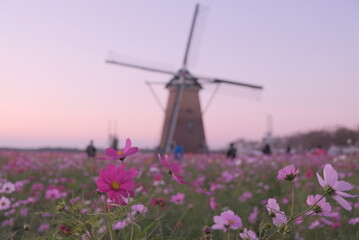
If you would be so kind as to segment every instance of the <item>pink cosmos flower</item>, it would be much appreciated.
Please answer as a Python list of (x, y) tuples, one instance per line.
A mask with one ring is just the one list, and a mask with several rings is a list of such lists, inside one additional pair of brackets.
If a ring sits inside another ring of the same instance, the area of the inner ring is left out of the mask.
[(175, 195), (171, 196), (171, 200), (170, 201), (178, 205), (182, 205), (184, 203), (185, 195), (184, 193), (178, 193)]
[(27, 216), (28, 212), (28, 209), (27, 208), (23, 208), (20, 210), (20, 214), (23, 216)]
[(227, 230), (231, 229), (235, 230), (242, 227), (242, 222), (240, 217), (234, 214), (234, 212), (230, 210), (226, 210), (228, 211), (222, 212), (220, 216), (214, 216), (214, 220), (215, 224), (212, 227), (212, 229), (217, 230), (221, 230), (225, 232), (227, 232)]
[(98, 190), (101, 194), (106, 192), (108, 196), (111, 201), (117, 204), (126, 205), (124, 198), (133, 197), (134, 194), (132, 190), (133, 190), (135, 184), (133, 180), (134, 176), (134, 170), (126, 171), (122, 165), (117, 168), (114, 164), (109, 164), (105, 170), (101, 169), (99, 178), (96, 182)]
[(68, 227), (66, 225), (62, 224), (60, 227), (61, 232), (65, 235), (67, 236), (72, 235), (72, 230)]
[(115, 230), (119, 230), (126, 227), (128, 224), (128, 222), (126, 221), (120, 221), (118, 222), (114, 224), (113, 223), (112, 229)]
[(214, 210), (218, 208), (218, 203), (216, 202), (214, 197), (212, 196), (210, 199), (210, 206), (212, 210)]
[(51, 226), (47, 223), (43, 223), (45, 224), (41, 224), (38, 229), (38, 232), (43, 232), (49, 229), (50, 227)]
[(15, 205), (14, 207), (15, 204), (12, 205), (13, 209), (10, 210), (4, 213), (4, 216), (8, 216), (13, 215), (16, 211), (16, 209), (14, 209)]
[[(331, 211), (331, 206), (327, 201), (326, 203), (326, 198), (318, 194), (314, 196), (312, 195), (311, 195), (307, 197), (307, 204), (312, 207), (312, 208), (313, 209), (306, 213), (309, 215), (312, 214), (317, 214), (321, 216), (328, 216), (328, 215)], [(317, 201), (320, 199), (321, 199), (319, 202)]]
[(269, 198), (267, 202), (266, 207), (269, 213), (269, 216), (272, 217), (273, 223), (273, 224), (277, 226), (281, 223), (286, 223), (287, 221), (287, 219), (284, 212), (279, 210), (281, 209), (280, 208), (276, 200), (272, 198)]
[(44, 187), (42, 183), (34, 183), (31, 188), (32, 191), (41, 191), (45, 188)]
[(185, 184), (188, 182), (183, 181), (183, 177), (179, 175), (182, 169), (181, 168), (177, 163), (170, 163), (168, 159), (168, 154), (164, 155), (164, 158), (162, 158), (160, 154), (158, 154), (158, 158), (159, 158), (161, 164), (167, 169), (168, 173), (172, 175), (175, 181), (176, 181), (180, 184)]
[(102, 226), (98, 231), (99, 236), (100, 235), (104, 233), (106, 229), (106, 226)]
[(248, 229), (244, 228), (243, 232), (238, 235), (244, 240), (258, 240), (258, 238), (255, 232), (251, 230), (246, 230)]
[(14, 225), (15, 221), (15, 218), (11, 217), (11, 218), (5, 220), (1, 222), (1, 226), (3, 227), (10, 226)]
[(91, 240), (92, 239), (91, 234), (89, 231), (87, 231), (83, 234), (82, 235), (81, 240)]
[(348, 223), (354, 225), (358, 224), (359, 222), (359, 217), (355, 218), (349, 219)]
[(158, 174), (154, 176), (154, 178), (153, 185), (156, 186), (159, 184), (163, 184), (162, 180), (163, 176), (160, 174)]
[(311, 230), (321, 226), (322, 224), (317, 220), (315, 220), (315, 221), (311, 223), (308, 227), (308, 229), (310, 229)]
[(137, 147), (131, 147), (131, 141), (128, 137), (128, 139), (126, 139), (126, 143), (124, 148), (122, 150), (118, 151), (112, 148), (109, 148), (105, 149), (105, 154), (108, 156), (104, 158), (100, 158), (98, 159), (109, 160), (118, 160), (118, 159), (122, 161), (128, 156), (132, 155), (138, 152), (139, 148)]
[(131, 211), (132, 209), (131, 215), (134, 216), (137, 214), (146, 214), (148, 212), (148, 208), (145, 206), (141, 204), (136, 204), (132, 206), (131, 207)]
[(333, 168), (331, 164), (326, 164), (323, 171), (324, 179), (324, 181), (321, 177), (317, 172), (317, 176), (319, 183), (324, 189), (326, 193), (327, 194), (331, 196), (345, 209), (350, 211), (352, 208), (350, 204), (342, 197), (345, 197), (352, 198), (357, 197), (356, 195), (352, 195), (344, 192), (342, 191), (348, 191), (354, 188), (353, 187), (350, 183), (349, 183), (345, 181), (338, 181), (338, 176), (337, 171)]
[(295, 177), (299, 174), (299, 170), (294, 167), (293, 165), (289, 165), (279, 170), (277, 178), (280, 180), (285, 180), (290, 181), (294, 180)]
[(240, 202), (244, 202), (249, 199), (252, 198), (252, 193), (249, 191), (247, 191), (243, 193), (238, 199)]
[(163, 207), (161, 208), (164, 210), (168, 209), (167, 208), (167, 206), (164, 198), (162, 197), (160, 198), (153, 198), (150, 203), (150, 205), (155, 206)]
[(14, 184), (10, 182), (7, 182), (2, 185), (2, 190), (1, 188), (0, 192), (9, 194), (15, 191), (15, 186)]
[(252, 224), (254, 224), (257, 220), (257, 216), (258, 218), (259, 211), (257, 206), (255, 206), (252, 211), (248, 217), (248, 221)]
[(312, 178), (313, 174), (314, 173), (310, 170), (312, 169), (308, 169), (305, 174), (305, 175), (308, 179)]
[(3, 196), (3, 197), (0, 198), (0, 210), (5, 210), (9, 208), (10, 208), (11, 203), (9, 199), (8, 198)]
[(46, 191), (45, 198), (51, 200), (55, 200), (61, 198), (61, 194), (59, 190), (57, 189), (50, 189)]

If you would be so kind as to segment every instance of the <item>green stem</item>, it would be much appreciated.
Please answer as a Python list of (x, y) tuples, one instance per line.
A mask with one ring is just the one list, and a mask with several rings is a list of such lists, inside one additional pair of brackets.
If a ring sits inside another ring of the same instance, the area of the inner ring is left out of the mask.
[(303, 212), (293, 217), (292, 216), (288, 222), (292, 221), (297, 218), (303, 215), (312, 209), (314, 205), (315, 205), (327, 195), (328, 194), (325, 194), (311, 206), (308, 208)]
[[(160, 185), (163, 180), (161, 180), (157, 185), (154, 192), (153, 193), (150, 197), (148, 201), (145, 206), (147, 207), (150, 203), (153, 198), (156, 194), (158, 190)], [(140, 215), (141, 217), (144, 211), (144, 209), (135, 217), (135, 221), (137, 219), (139, 219)]]
[(260, 230), (259, 234), (259, 238), (260, 238), (263, 230), (262, 227), (263, 222), (264, 224), (265, 219), (269, 217), (268, 214), (267, 216), (263, 218), (259, 226), (259, 232)]
[(230, 233), (228, 229), (227, 234), (227, 240), (230, 240)]
[[(163, 221), (159, 220), (159, 225), (160, 235), (160, 239), (162, 240), (163, 239), (163, 235), (162, 222)], [(158, 218), (160, 218), (160, 214), (158, 206), (157, 208), (157, 214)]]
[(156, 194), (162, 181), (163, 180), (159, 181), (159, 182), (156, 187), (155, 190), (149, 199), (146, 205), (150, 205), (149, 204), (153, 198)]
[(294, 181), (293, 180), (291, 185), (292, 187), (292, 202), (291, 211), (290, 218), (292, 218), (294, 209), (294, 203), (295, 197), (294, 199), (295, 193)]
[[(112, 229), (112, 227), (109, 221), (108, 220), (107, 218), (107, 222), (108, 228), (110, 232), (110, 240), (114, 240), (114, 235), (113, 235), (114, 233)], [(107, 198), (108, 198), (106, 195), (105, 204), (105, 208), (106, 212), (109, 212), (109, 208), (107, 202)]]
[(279, 232), (275, 232), (271, 233), (268, 237), (267, 240), (270, 240), (274, 235), (278, 233)]
[(188, 211), (183, 211), (183, 214), (182, 215), (177, 222), (175, 228), (173, 232), (174, 234), (178, 232), (177, 231), (181, 228), (180, 227), (179, 225), (185, 216), (187, 212)]
[(131, 234), (130, 239), (133, 240), (133, 231), (134, 225), (132, 222), (131, 227)]
[(112, 234), (114, 234), (111, 227), (109, 228), (110, 230), (110, 240), (114, 240), (114, 235)]

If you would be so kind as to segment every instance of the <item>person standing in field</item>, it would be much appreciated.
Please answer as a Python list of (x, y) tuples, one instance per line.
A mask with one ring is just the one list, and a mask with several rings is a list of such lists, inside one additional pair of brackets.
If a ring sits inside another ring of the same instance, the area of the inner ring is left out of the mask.
[(262, 150), (262, 153), (266, 155), (271, 155), (272, 153), (270, 145), (269, 145), (267, 142)]
[(227, 152), (226, 154), (227, 158), (233, 159), (236, 158), (237, 153), (237, 149), (234, 147), (234, 143), (230, 143), (230, 147)]
[(114, 150), (118, 150), (118, 139), (116, 135), (114, 135), (111, 143), (111, 148), (116, 149)]
[(96, 153), (97, 151), (95, 147), (94, 148), (93, 140), (91, 140), (89, 145), (87, 146), (86, 151), (87, 154), (89, 158), (94, 158), (96, 157)]
[(183, 159), (184, 150), (182, 145), (179, 142), (174, 148), (174, 156), (175, 160), (180, 161)]

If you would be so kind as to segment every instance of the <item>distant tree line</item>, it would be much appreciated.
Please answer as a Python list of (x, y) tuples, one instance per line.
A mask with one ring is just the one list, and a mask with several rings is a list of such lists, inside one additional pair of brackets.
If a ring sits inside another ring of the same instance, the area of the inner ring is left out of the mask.
[(280, 140), (281, 143), (285, 142), (289, 145), (295, 147), (300, 147), (304, 149), (309, 149), (314, 148), (319, 146), (323, 148), (328, 149), (331, 145), (342, 146), (355, 145), (359, 145), (359, 127), (355, 130), (344, 127), (340, 127), (333, 130), (317, 130), (311, 131), (304, 133), (297, 133), (286, 137)]

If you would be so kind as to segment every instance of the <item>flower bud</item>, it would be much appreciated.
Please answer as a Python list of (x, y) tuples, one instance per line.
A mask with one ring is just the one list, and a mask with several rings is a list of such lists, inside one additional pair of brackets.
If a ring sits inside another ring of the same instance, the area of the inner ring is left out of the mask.
[(56, 210), (59, 211), (59, 212), (64, 210), (65, 208), (65, 204), (64, 203), (60, 203), (56, 206)]
[(283, 236), (286, 236), (291, 232), (289, 226), (286, 224), (280, 224), (278, 225), (278, 229), (279, 233)]
[(26, 224), (25, 223), (23, 227), (25, 231), (29, 231), (30, 229), (30, 225)]
[(212, 229), (211, 227), (207, 226), (205, 227), (204, 227), (202, 231), (206, 234), (207, 234), (207, 235), (211, 233)]
[(267, 222), (265, 225), (264, 223), (263, 230), (267, 231), (271, 229), (273, 225), (271, 224), (273, 223)]

